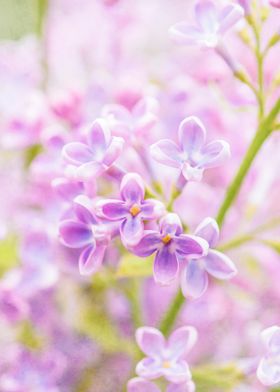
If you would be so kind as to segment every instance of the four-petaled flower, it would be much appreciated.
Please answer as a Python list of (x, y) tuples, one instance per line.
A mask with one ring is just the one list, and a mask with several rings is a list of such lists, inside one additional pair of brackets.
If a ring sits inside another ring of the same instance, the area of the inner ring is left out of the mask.
[(173, 39), (178, 43), (190, 45), (196, 45), (213, 48), (218, 46), (223, 34), (239, 21), (244, 15), (244, 10), (239, 4), (229, 4), (220, 10), (217, 9), (212, 1), (205, 1), (197, 4), (195, 8), (195, 13), (196, 25), (194, 26), (184, 22), (178, 23), (171, 27), (169, 31)]
[[(140, 377), (135, 377), (128, 382), (127, 388), (127, 392), (161, 392), (161, 391), (157, 385), (150, 381)], [(177, 384), (172, 383), (167, 386), (166, 392), (195, 392), (195, 385), (192, 380), (183, 383)]]
[(110, 231), (107, 226), (98, 222), (97, 218), (92, 214), (88, 199), (84, 196), (81, 195), (74, 199), (74, 206), (75, 218), (64, 220), (60, 222), (59, 231), (62, 242), (67, 247), (75, 249), (81, 249), (81, 253), (79, 259), (79, 270), (82, 275), (92, 274), (98, 271), (102, 263), (106, 249), (110, 239)]
[(183, 175), (187, 181), (195, 180), (200, 181), (202, 177), (204, 169), (217, 167), (217, 166), (221, 165), (230, 154), (230, 148), (227, 142), (220, 140), (216, 140), (205, 145), (206, 131), (203, 125), (199, 119), (193, 116), (191, 116), (183, 120), (180, 125), (178, 133), (179, 145), (168, 139), (164, 139), (152, 145), (150, 150), (153, 158), (160, 163), (169, 166), (180, 169)]
[(258, 367), (257, 372), (257, 376), (263, 385), (269, 386), (274, 385), (280, 383), (280, 326), (273, 326), (263, 330), (261, 336), (264, 344), (265, 350), (265, 356), (261, 360)]
[(120, 187), (120, 191), (121, 199), (114, 199), (102, 200), (96, 204), (96, 214), (100, 217), (112, 221), (120, 222), (120, 232), (123, 243), (127, 246), (135, 246), (141, 239), (144, 232), (144, 222), (142, 221), (156, 219), (162, 216), (165, 210), (164, 205), (160, 202), (154, 199), (148, 199), (144, 200), (145, 192), (145, 186), (143, 180), (138, 174), (132, 173), (128, 173), (123, 178)]
[(200, 297), (206, 290), (208, 286), (208, 274), (218, 279), (223, 279), (221, 280), (229, 279), (236, 275), (237, 271), (235, 266), (231, 260), (227, 256), (220, 252), (212, 248), (217, 244), (219, 236), (219, 229), (215, 220), (211, 218), (205, 218), (197, 228), (194, 234), (205, 239), (209, 245), (208, 253), (201, 258), (196, 260), (192, 259), (189, 261), (181, 276), (181, 285), (184, 296), (190, 296), (194, 298)]
[(191, 373), (188, 365), (184, 358), (194, 345), (197, 339), (197, 333), (194, 327), (189, 326), (185, 326), (174, 331), (167, 340), (164, 337), (160, 331), (151, 327), (141, 327), (136, 330), (136, 341), (140, 348), (147, 356), (137, 364), (136, 369), (137, 375), (145, 379), (151, 380), (163, 377), (168, 381), (172, 383), (184, 383), (191, 380)]
[(179, 217), (173, 213), (168, 213), (160, 222), (160, 231), (149, 230), (145, 231), (143, 236), (139, 243), (130, 249), (136, 254), (141, 257), (147, 257), (156, 251), (156, 255), (154, 265), (154, 277), (156, 282), (163, 285), (169, 284), (177, 277), (179, 266), (179, 260), (188, 256), (195, 258), (201, 257), (207, 253), (208, 247), (207, 241), (197, 236), (183, 234), (182, 226)]
[(99, 175), (109, 168), (116, 160), (120, 155), (122, 151), (124, 143), (124, 139), (120, 137), (111, 136), (111, 132), (106, 122), (102, 119), (96, 119), (88, 131), (86, 137), (86, 143), (76, 142), (72, 142), (65, 145), (62, 151), (62, 154), (66, 162), (76, 167), (75, 174), (78, 181), (87, 181)]

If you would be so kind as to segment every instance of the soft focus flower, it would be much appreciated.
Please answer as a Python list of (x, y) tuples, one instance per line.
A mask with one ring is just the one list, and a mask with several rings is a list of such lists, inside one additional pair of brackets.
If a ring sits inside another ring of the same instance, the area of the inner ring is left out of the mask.
[(262, 383), (267, 386), (274, 385), (280, 383), (280, 326), (273, 326), (264, 330), (261, 335), (265, 350), (265, 355), (261, 360), (258, 367), (257, 372), (257, 376)]
[(165, 209), (162, 203), (154, 199), (148, 199), (144, 200), (145, 190), (145, 186), (141, 177), (135, 173), (128, 173), (123, 177), (120, 188), (121, 199), (112, 199), (99, 201), (96, 206), (97, 215), (102, 218), (106, 219), (110, 221), (115, 221), (120, 223), (120, 232), (122, 240), (126, 246), (131, 246), (135, 245), (139, 242), (143, 235), (144, 229), (144, 225), (143, 221), (147, 221), (156, 219), (162, 216)]
[(195, 8), (195, 13), (196, 25), (194, 26), (184, 22), (177, 23), (169, 29), (172, 38), (179, 43), (190, 45), (197, 45), (209, 47), (214, 47), (218, 46), (220, 40), (224, 33), (237, 23), (241, 19), (244, 14), (243, 8), (236, 4), (229, 4), (220, 10), (217, 9), (212, 1), (204, 1), (197, 4)]
[(228, 143), (222, 140), (218, 140), (205, 144), (206, 140), (206, 131), (204, 126), (198, 118), (192, 116), (187, 118), (181, 122), (178, 133), (179, 145), (170, 140), (166, 139), (161, 140), (151, 146), (151, 154), (154, 159), (162, 164), (172, 167), (180, 169), (184, 177), (188, 181), (195, 180), (200, 181), (202, 177), (204, 170), (209, 168), (213, 168), (221, 165), (230, 154), (230, 149)]
[(280, 1), (278, 0), (269, 0), (270, 5), (276, 8), (280, 8)]
[[(128, 392), (161, 392), (161, 391), (157, 385), (156, 385), (152, 382), (140, 377), (135, 377), (128, 382), (127, 391)], [(178, 384), (169, 384), (167, 387), (166, 392), (194, 392), (195, 390), (195, 386), (192, 380), (186, 382)]]
[(230, 279), (236, 275), (237, 271), (235, 266), (231, 260), (225, 255), (217, 250), (213, 249), (217, 244), (219, 236), (219, 229), (215, 220), (211, 218), (206, 218), (197, 228), (194, 234), (204, 239), (209, 243), (209, 248), (206, 255), (199, 259), (190, 259), (181, 276), (181, 285), (184, 296), (190, 296), (196, 298), (200, 297), (207, 289), (208, 285), (208, 274), (218, 279), (223, 279), (221, 280)]
[(142, 351), (148, 356), (139, 362), (136, 367), (136, 373), (141, 377), (145, 379), (157, 379), (155, 378), (163, 377), (170, 382), (175, 383), (183, 383), (191, 380), (191, 374), (187, 363), (184, 358), (194, 345), (197, 339), (197, 331), (192, 327), (188, 326), (186, 327), (182, 327), (174, 331), (170, 336), (167, 341), (159, 330), (151, 327), (142, 327), (137, 329), (136, 334), (137, 343)]
[(101, 119), (97, 119), (92, 125), (88, 131), (86, 137), (86, 144), (79, 142), (72, 142), (64, 146), (62, 153), (66, 162), (76, 167), (76, 179), (82, 181), (86, 181), (99, 175), (111, 166), (121, 154), (123, 148), (124, 142), (123, 138), (119, 137), (111, 136), (111, 132), (106, 122)]
[(145, 231), (143, 236), (139, 243), (136, 246), (132, 247), (132, 251), (137, 255), (141, 257), (146, 257), (156, 252), (156, 255), (154, 265), (154, 277), (156, 282), (164, 285), (169, 284), (176, 278), (179, 267), (179, 260), (190, 256), (196, 258), (198, 258), (206, 254), (208, 249), (208, 243), (200, 237), (183, 234), (182, 226), (179, 217), (173, 213), (169, 213), (161, 220), (160, 224), (159, 231), (149, 230)]
[(61, 239), (64, 245), (70, 248), (81, 249), (81, 253), (79, 259), (79, 270), (82, 275), (86, 275), (94, 273), (99, 269), (102, 263), (104, 256), (110, 237), (110, 232), (107, 226), (99, 223), (97, 219), (90, 210), (87, 199), (82, 196), (78, 196), (75, 200), (74, 207), (76, 217), (72, 219), (67, 219), (60, 222), (59, 229)]
[(142, 137), (148, 137), (151, 130), (157, 122), (158, 103), (155, 99), (151, 97), (147, 97), (140, 100), (135, 104), (130, 112), (126, 107), (117, 104), (105, 105), (101, 113), (108, 122), (110, 127), (115, 134), (124, 137), (125, 139), (135, 137), (137, 138)]

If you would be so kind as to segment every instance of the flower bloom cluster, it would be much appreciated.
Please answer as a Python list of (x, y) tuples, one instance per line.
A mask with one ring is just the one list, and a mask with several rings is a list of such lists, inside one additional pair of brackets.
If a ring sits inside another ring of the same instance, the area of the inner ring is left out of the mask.
[[(280, 88), (277, 45), (280, 41), (278, 1), (214, 0), (132, 2), (128, 0), (43, 0), (34, 14), (34, 33), (20, 37), (21, 23), (14, 22), (3, 34), (11, 40), (0, 40), (0, 173), (1, 185), (0, 222), (0, 340), (0, 392), (193, 392), (262, 391), (280, 386), (279, 245), (279, 138)], [(16, 15), (13, 0), (7, 3), (7, 15)], [(29, 1), (21, 0), (20, 10), (29, 12)]]

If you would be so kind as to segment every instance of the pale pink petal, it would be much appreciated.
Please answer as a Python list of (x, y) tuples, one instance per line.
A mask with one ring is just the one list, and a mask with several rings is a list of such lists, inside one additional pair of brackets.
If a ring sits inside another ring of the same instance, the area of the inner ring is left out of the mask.
[(205, 142), (206, 136), (206, 131), (204, 126), (200, 120), (196, 116), (192, 116), (186, 118), (180, 123), (178, 136), (180, 145), (182, 149), (187, 155), (190, 159), (199, 152), (203, 146)]
[(172, 357), (172, 359), (178, 359), (185, 356), (192, 348), (196, 342), (197, 340), (197, 332), (195, 328), (190, 326), (185, 326), (175, 330), (170, 336), (168, 340), (167, 346)]
[(115, 221), (123, 220), (124, 218), (128, 216), (129, 213), (128, 208), (124, 201), (120, 200), (110, 199), (106, 199), (108, 200), (102, 200), (97, 203), (95, 207), (96, 209), (96, 213), (98, 216), (108, 220)]
[(205, 262), (205, 268), (207, 272), (215, 278), (224, 280), (230, 279), (236, 275), (237, 274), (237, 270), (234, 264), (230, 259), (229, 257), (218, 251), (214, 250), (210, 249), (212, 250), (209, 250), (208, 255), (204, 258)]
[(95, 246), (91, 245), (84, 249), (79, 258), (79, 270), (81, 275), (90, 275), (96, 273), (100, 268), (102, 264), (106, 248), (105, 246), (101, 245), (96, 245), (95, 243)]
[(165, 339), (161, 332), (157, 329), (152, 327), (141, 327), (136, 330), (136, 339), (137, 343), (140, 348), (145, 354), (154, 358), (161, 358), (163, 351), (165, 347)]
[(123, 138), (121, 137), (113, 137), (111, 142), (108, 147), (104, 156), (103, 162), (106, 166), (110, 166), (111, 165), (118, 159), (121, 154), (123, 150), (124, 143), (125, 143)]
[(127, 392), (161, 392), (159, 388), (153, 383), (142, 378), (137, 377), (132, 379), (128, 382), (127, 388)]
[(165, 245), (162, 249), (157, 252), (154, 264), (154, 276), (156, 283), (163, 285), (168, 285), (172, 283), (176, 279), (178, 272), (179, 266), (176, 254), (175, 252), (170, 252), (169, 247)]
[(173, 241), (176, 245), (176, 252), (177, 252), (182, 255), (190, 256), (193, 258), (200, 258), (206, 254), (207, 254), (209, 248), (208, 243), (204, 239), (197, 236), (183, 234), (178, 237), (175, 237)]
[(169, 33), (171, 37), (176, 43), (190, 45), (195, 45), (199, 44), (203, 42), (204, 36), (202, 32), (197, 27), (191, 26), (185, 22), (181, 22), (174, 25), (169, 29)]
[(207, 273), (204, 268), (200, 265), (199, 261), (194, 260), (190, 260), (187, 265), (181, 276), (181, 286), (184, 297), (189, 297), (198, 298), (203, 295), (203, 293), (207, 290), (208, 284), (208, 277)]
[(230, 147), (228, 143), (224, 141), (220, 140), (216, 140), (206, 145), (201, 151), (201, 159), (197, 162), (198, 168), (213, 168), (222, 165), (230, 156)]
[(153, 144), (150, 148), (150, 153), (153, 159), (162, 164), (172, 167), (176, 168), (180, 168), (182, 163), (181, 152), (177, 145), (172, 141), (167, 139), (165, 139)]
[(144, 235), (143, 236), (137, 245), (131, 248), (132, 252), (141, 257), (145, 257), (149, 256), (155, 252), (156, 251), (157, 251), (162, 242), (161, 241), (160, 235), (158, 232), (154, 231), (144, 231)]
[(191, 375), (190, 370), (188, 365), (185, 361), (181, 360), (179, 361), (173, 362), (171, 367), (163, 369), (163, 374), (166, 379), (170, 382), (175, 383), (182, 383), (186, 381), (191, 379)]
[(265, 386), (269, 386), (278, 384), (280, 381), (280, 361), (278, 360), (273, 360), (273, 359), (269, 357), (264, 357), (266, 358), (262, 358), (257, 369), (257, 376), (261, 383), (265, 385)]
[(65, 160), (69, 163), (73, 164), (74, 165), (80, 165), (84, 163), (89, 162), (93, 159), (92, 152), (89, 147), (85, 144), (78, 142), (73, 142), (65, 145), (62, 150), (62, 155)]
[(196, 235), (206, 240), (211, 248), (215, 247), (217, 245), (219, 237), (219, 228), (217, 223), (214, 218), (208, 217), (207, 217), (200, 223), (195, 232), (195, 236)]
[(205, 33), (215, 33), (218, 29), (219, 28), (218, 17), (217, 9), (212, 1), (203, 1), (205, 2), (200, 2), (196, 5), (195, 10), (196, 18), (199, 25)]
[(103, 119), (98, 119), (93, 122), (87, 133), (87, 142), (89, 146), (92, 151), (94, 158), (98, 160), (102, 159), (104, 153), (111, 139), (111, 134), (107, 124), (106, 123)]
[(143, 181), (141, 177), (136, 173), (128, 173), (123, 177), (120, 188), (121, 193), (121, 197), (126, 201), (133, 203), (140, 203), (144, 198), (145, 190), (145, 186)]
[(220, 25), (219, 30), (220, 34), (225, 32), (238, 22), (244, 15), (244, 10), (240, 5), (236, 4), (229, 4), (229, 5), (223, 8), (219, 16), (219, 21)]
[(92, 180), (106, 170), (106, 168), (103, 164), (96, 162), (92, 161), (87, 163), (86, 163), (77, 168), (76, 173), (76, 179), (80, 181), (84, 181), (86, 182)]
[(132, 247), (138, 244), (143, 236), (144, 232), (144, 225), (141, 219), (137, 216), (136, 217), (128, 216), (123, 222), (121, 225), (120, 230), (121, 237), (124, 244), (124, 245), (128, 246), (132, 246)]
[(59, 225), (59, 232), (62, 240), (65, 245), (71, 248), (81, 248), (87, 245), (93, 241), (93, 237), (92, 232), (86, 224), (72, 220), (64, 220)]

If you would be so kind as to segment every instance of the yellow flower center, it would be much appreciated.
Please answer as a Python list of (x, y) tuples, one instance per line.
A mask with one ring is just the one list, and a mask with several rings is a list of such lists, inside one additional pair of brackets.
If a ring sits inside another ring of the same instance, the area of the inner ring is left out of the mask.
[(167, 244), (171, 241), (172, 238), (170, 234), (168, 234), (162, 238), (162, 242), (166, 245)]
[(171, 363), (168, 361), (163, 361), (162, 366), (163, 368), (168, 369), (171, 367)]
[(132, 206), (129, 211), (132, 216), (134, 217), (140, 213), (141, 209), (137, 204), (136, 204), (132, 205)]

